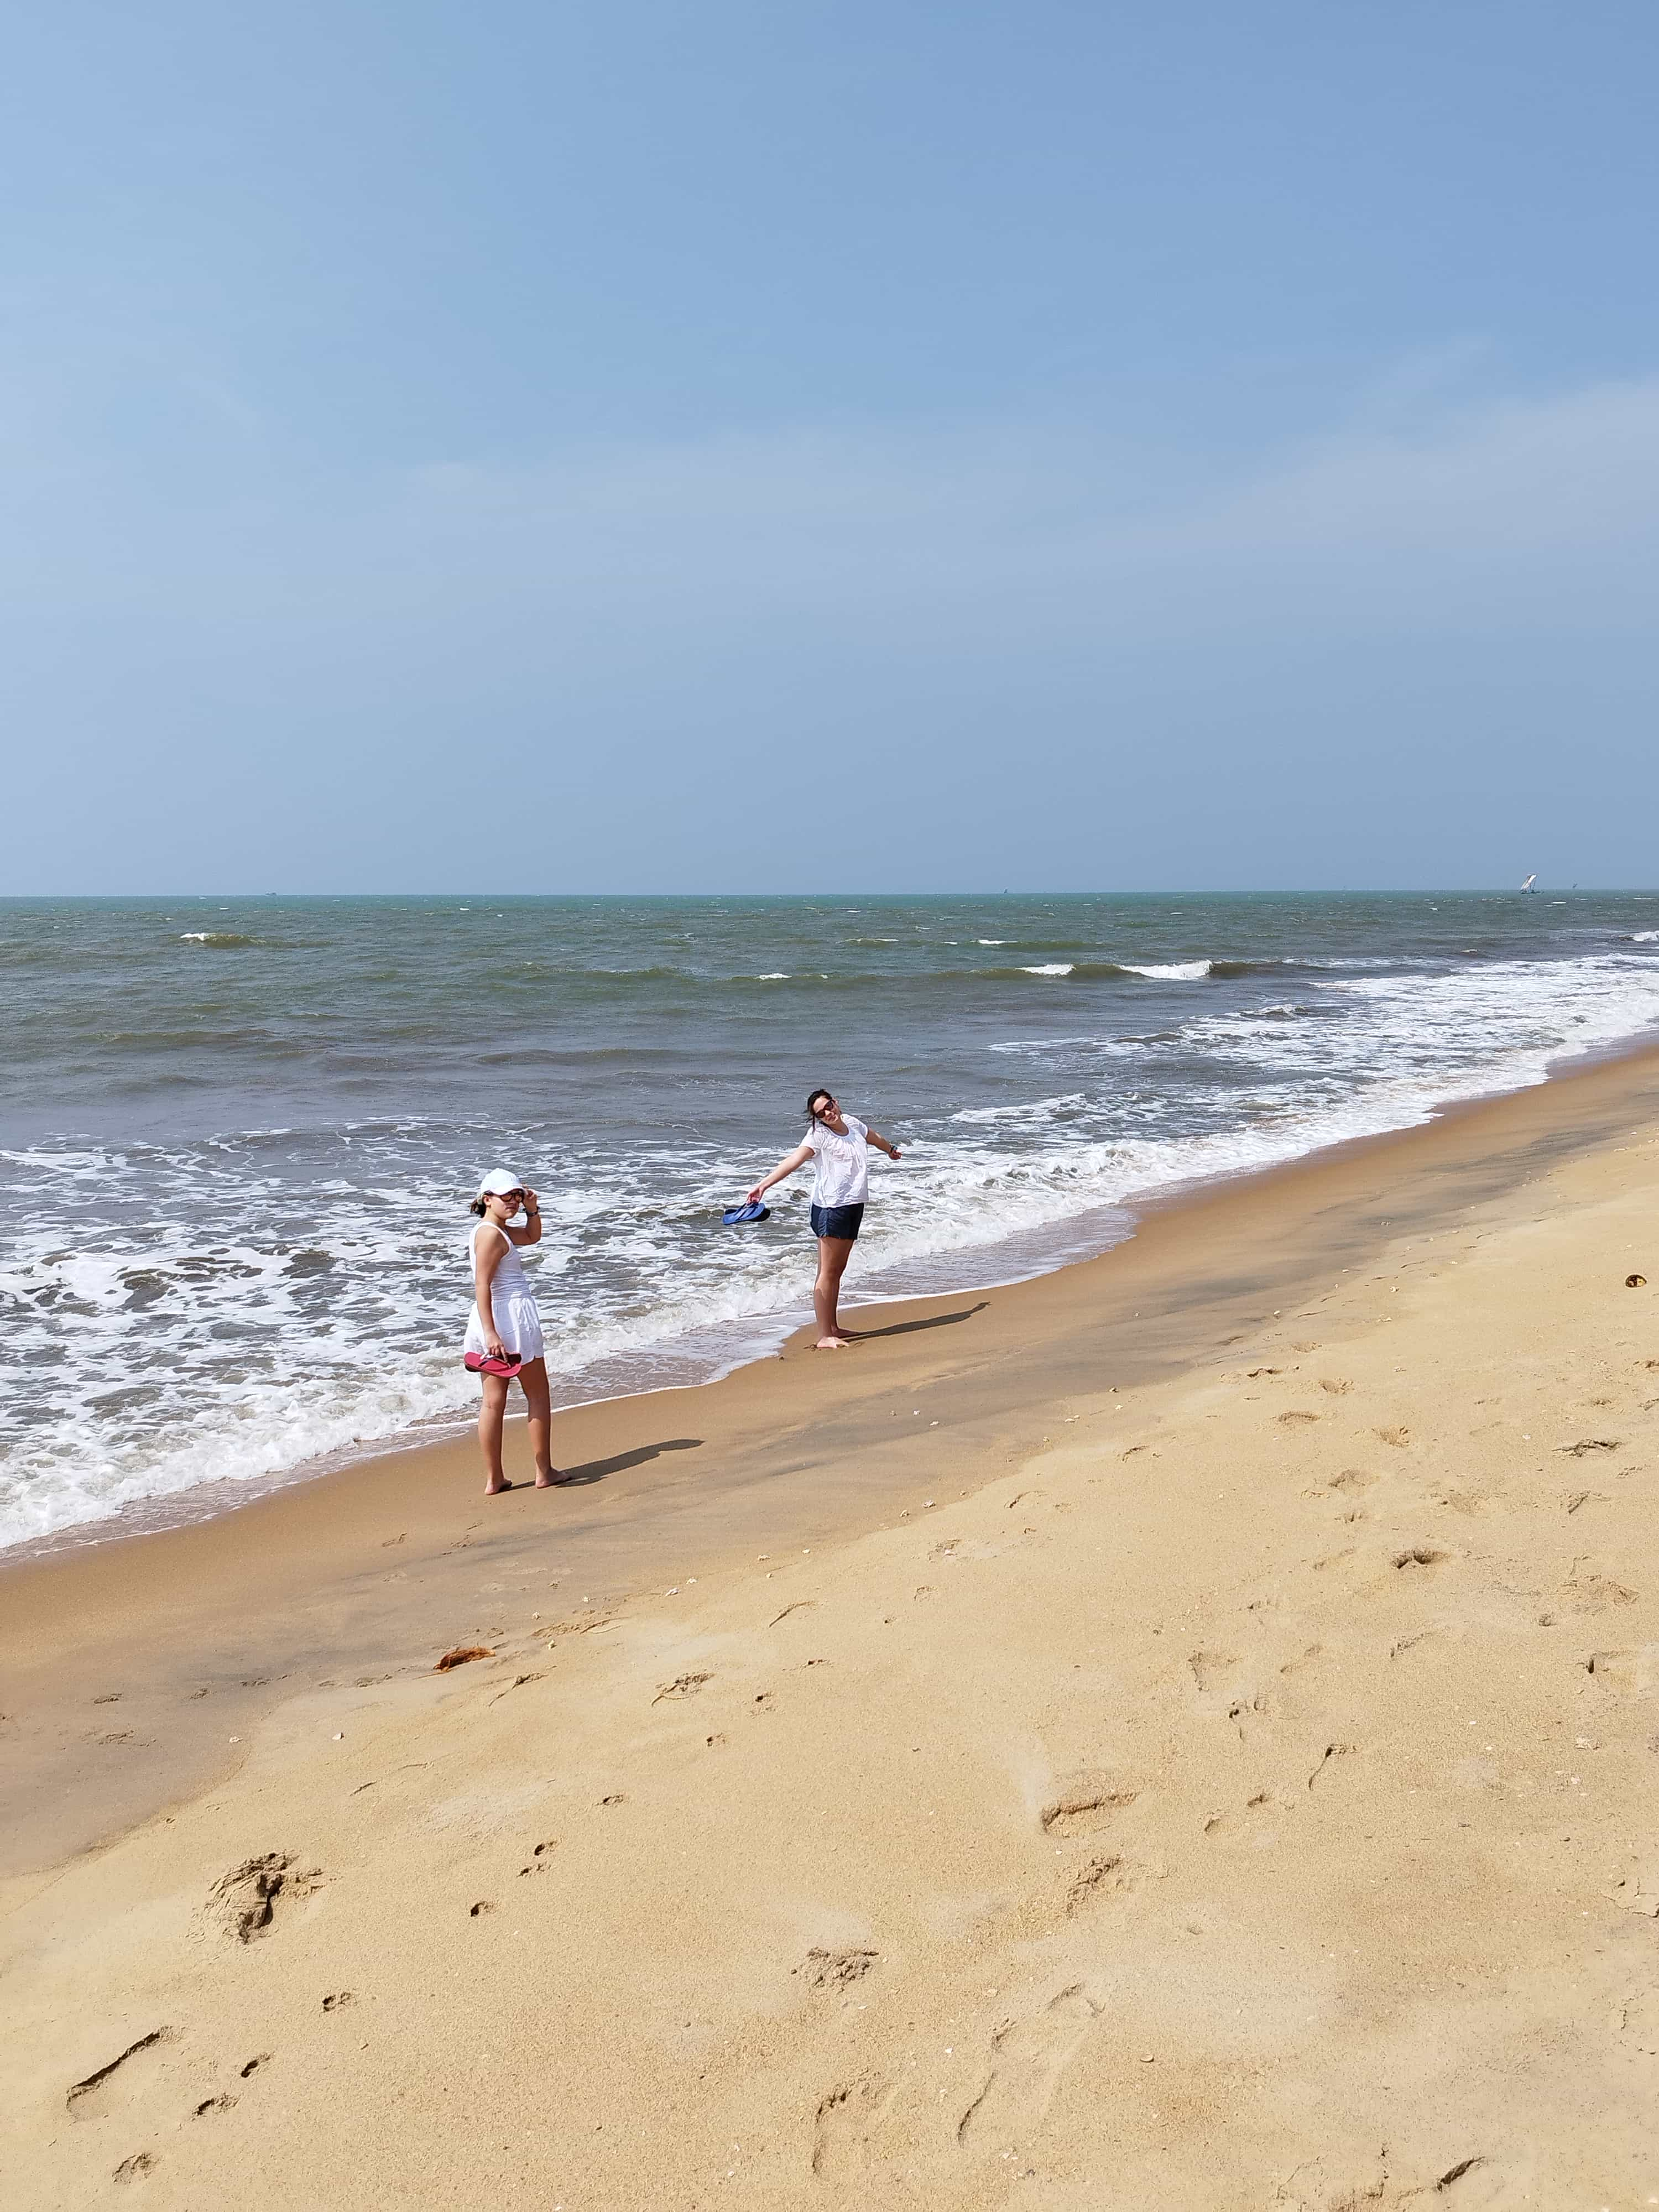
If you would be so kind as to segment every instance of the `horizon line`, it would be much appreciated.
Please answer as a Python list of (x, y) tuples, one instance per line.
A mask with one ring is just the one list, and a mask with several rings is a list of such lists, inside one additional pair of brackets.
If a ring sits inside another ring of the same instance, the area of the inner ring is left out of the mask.
[(1659, 896), (1659, 884), (1535, 884), (1528, 894), (1519, 883), (1476, 883), (1296, 887), (1266, 885), (1139, 888), (988, 888), (971, 886), (927, 890), (894, 887), (863, 890), (829, 887), (804, 890), (502, 890), (497, 888), (299, 890), (168, 890), (98, 892), (84, 890), (0, 892), (0, 905), (71, 902), (113, 904), (141, 901), (403, 900), (539, 902), (738, 900), (797, 901), (848, 898), (897, 901), (979, 898), (1191, 898), (1534, 896), (1544, 891), (1585, 896)]

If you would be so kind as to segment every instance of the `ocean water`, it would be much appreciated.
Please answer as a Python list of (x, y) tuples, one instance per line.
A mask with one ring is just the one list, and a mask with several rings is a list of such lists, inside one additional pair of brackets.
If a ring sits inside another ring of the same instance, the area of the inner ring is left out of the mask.
[(474, 1401), (458, 1354), (467, 1304), (466, 1204), (481, 1170), (501, 1163), (540, 1188), (548, 1237), (531, 1259), (561, 1402), (709, 1377), (776, 1340), (810, 1312), (806, 1176), (775, 1193), (769, 1223), (727, 1231), (718, 1214), (800, 1135), (806, 1091), (822, 1082), (905, 1149), (898, 1168), (872, 1157), (872, 1206), (848, 1284), (853, 1295), (948, 1289), (1026, 1274), (1121, 1240), (1147, 1194), (1285, 1161), (1331, 1142), (1424, 1121), (1439, 1103), (1540, 1082), (1553, 1063), (1659, 1031), (1659, 896), (1512, 894), (1408, 896), (131, 900), (0, 902), (0, 1544), (107, 1521), (175, 1519), (224, 1480), (269, 1484), (374, 1444), (465, 1421)]

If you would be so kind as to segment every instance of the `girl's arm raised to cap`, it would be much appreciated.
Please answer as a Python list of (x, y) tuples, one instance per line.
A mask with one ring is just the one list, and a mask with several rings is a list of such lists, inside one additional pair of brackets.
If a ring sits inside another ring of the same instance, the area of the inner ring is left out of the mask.
[(506, 1231), (513, 1245), (522, 1247), (536, 1244), (542, 1240), (542, 1223), (537, 1192), (526, 1187), (525, 1195), (525, 1210), (527, 1218), (525, 1227), (511, 1226)]

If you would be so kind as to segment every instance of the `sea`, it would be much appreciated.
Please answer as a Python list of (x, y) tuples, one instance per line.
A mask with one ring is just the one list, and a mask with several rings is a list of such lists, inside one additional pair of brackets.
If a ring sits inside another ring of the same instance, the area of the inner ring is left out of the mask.
[(1659, 895), (1561, 892), (1372, 896), (818, 896), (784, 898), (219, 897), (0, 901), (0, 1546), (127, 1532), (191, 1516), (372, 1450), (459, 1430), (476, 1402), (459, 1352), (469, 1298), (467, 1205), (482, 1172), (501, 1164), (540, 1191), (547, 1235), (530, 1260), (558, 1404), (708, 1380), (771, 1349), (810, 1313), (809, 1176), (775, 1191), (769, 1221), (727, 1229), (720, 1213), (803, 1135), (807, 1091), (822, 1084), (903, 1150), (896, 1167), (873, 1157), (867, 1224), (848, 1281), (851, 1302), (1024, 1278), (1121, 1242), (1149, 1197), (1284, 1163), (1335, 1142), (1423, 1122), (1442, 1104), (1540, 1083), (1551, 1067), (1659, 1032)]

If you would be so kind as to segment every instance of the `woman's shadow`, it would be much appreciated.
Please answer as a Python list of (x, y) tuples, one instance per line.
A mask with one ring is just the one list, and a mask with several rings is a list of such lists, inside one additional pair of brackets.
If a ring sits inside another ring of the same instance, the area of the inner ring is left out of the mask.
[(981, 1299), (975, 1306), (872, 1329), (847, 1328), (845, 1334), (856, 1340), (865, 1341), (920, 1332), (963, 1322), (973, 1317), (989, 1305), (989, 1299)]
[(701, 1448), (703, 1439), (683, 1437), (665, 1440), (564, 1470), (561, 1487), (599, 1483), (609, 1476), (646, 1464), (664, 1453)]

